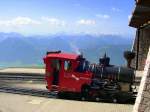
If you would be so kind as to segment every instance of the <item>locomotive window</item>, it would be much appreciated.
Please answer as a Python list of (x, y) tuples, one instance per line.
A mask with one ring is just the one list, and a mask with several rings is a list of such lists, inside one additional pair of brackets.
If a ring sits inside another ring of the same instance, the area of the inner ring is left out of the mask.
[(59, 70), (61, 65), (61, 61), (57, 59), (55, 59), (51, 61), (51, 67), (53, 68), (57, 68), (55, 69)]
[(65, 61), (64, 63), (64, 67), (65, 71), (70, 71), (71, 69), (71, 65), (72, 67), (71, 62), (72, 61)]

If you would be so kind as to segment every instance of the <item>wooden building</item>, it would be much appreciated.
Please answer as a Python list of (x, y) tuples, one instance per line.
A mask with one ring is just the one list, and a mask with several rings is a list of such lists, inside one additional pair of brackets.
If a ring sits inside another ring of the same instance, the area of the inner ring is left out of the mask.
[(150, 44), (150, 0), (135, 0), (136, 5), (132, 14), (131, 20), (130, 21), (129, 26), (136, 28), (136, 37), (134, 42), (133, 49), (132, 49), (136, 54), (136, 56), (132, 63), (132, 67), (136, 68), (138, 70), (142, 70), (144, 69), (145, 63), (147, 56)]
[(133, 49), (132, 49), (136, 54), (136, 56), (132, 63), (132, 66), (136, 68), (138, 70), (144, 70), (142, 75), (142, 79), (139, 88), (138, 93), (135, 104), (133, 110), (133, 112), (150, 112), (150, 0), (135, 0), (136, 3), (135, 8), (132, 14), (131, 20), (130, 21), (129, 26), (136, 28), (136, 37), (134, 42)]

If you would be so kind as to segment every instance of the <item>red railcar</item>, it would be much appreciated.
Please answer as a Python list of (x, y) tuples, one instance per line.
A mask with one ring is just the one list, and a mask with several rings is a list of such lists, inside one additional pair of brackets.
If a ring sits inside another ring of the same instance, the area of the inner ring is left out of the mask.
[(68, 53), (54, 52), (50, 52), (48, 53), (47, 54), (45, 58), (44, 56), (44, 62), (46, 66), (45, 73), (46, 71), (46, 78), (45, 76), (47, 83), (47, 89), (51, 91), (66, 92), (73, 92), (80, 93), (82, 88), (88, 85), (90, 85), (92, 77), (92, 73), (85, 70), (81, 70), (80, 66), (82, 61), (79, 59), (84, 59), (80, 57), (82, 56), (80, 55), (79, 55)]
[(110, 58), (105, 56), (99, 59), (99, 64), (89, 64), (89, 62), (81, 55), (74, 54), (68, 53), (62, 53), (61, 51), (57, 51), (55, 52), (47, 52), (47, 54), (44, 58), (45, 68), (45, 77), (47, 84), (46, 88), (50, 91), (56, 91), (59, 93), (79, 93), (80, 95), (82, 100), (84, 100), (87, 98), (96, 98), (96, 100), (105, 99), (110, 99), (114, 101), (112, 102), (115, 102), (121, 99), (122, 100), (126, 101), (132, 97), (133, 95), (133, 89), (134, 75), (134, 70), (130, 68), (117, 66), (109, 64)]

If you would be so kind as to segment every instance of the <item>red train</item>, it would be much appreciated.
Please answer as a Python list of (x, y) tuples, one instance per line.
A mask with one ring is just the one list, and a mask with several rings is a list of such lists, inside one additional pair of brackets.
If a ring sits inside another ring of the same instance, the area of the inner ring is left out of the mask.
[(102, 58), (100, 58), (99, 63), (100, 64), (91, 64), (81, 55), (74, 54), (68, 53), (62, 53), (61, 51), (57, 51), (55, 52), (47, 52), (47, 54), (44, 58), (45, 68), (45, 77), (47, 84), (46, 88), (50, 91), (56, 91), (60, 94), (61, 93), (69, 93), (80, 94), (81, 99), (84, 100), (91, 98), (95, 98), (98, 102), (101, 99), (110, 99), (114, 102), (123, 101), (121, 100), (126, 101), (132, 98), (133, 94), (134, 94), (132, 86), (133, 86), (134, 80), (134, 70), (130, 68), (124, 67), (119, 67), (112, 65), (109, 64), (110, 59), (106, 55)]

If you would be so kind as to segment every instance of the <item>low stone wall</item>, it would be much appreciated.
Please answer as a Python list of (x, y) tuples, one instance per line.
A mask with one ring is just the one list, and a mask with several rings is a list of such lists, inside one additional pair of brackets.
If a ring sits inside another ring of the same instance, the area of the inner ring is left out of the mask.
[(15, 74), (19, 73), (30, 74), (44, 74), (45, 73), (45, 69), (33, 68), (4, 68), (6, 69), (1, 69), (0, 72), (0, 74), (8, 74), (6, 73), (14, 74), (17, 73)]
[(133, 110), (133, 112), (150, 112), (150, 49), (149, 47), (149, 51), (148, 53), (146, 62), (144, 70), (142, 79), (140, 85), (138, 94), (136, 100)]

